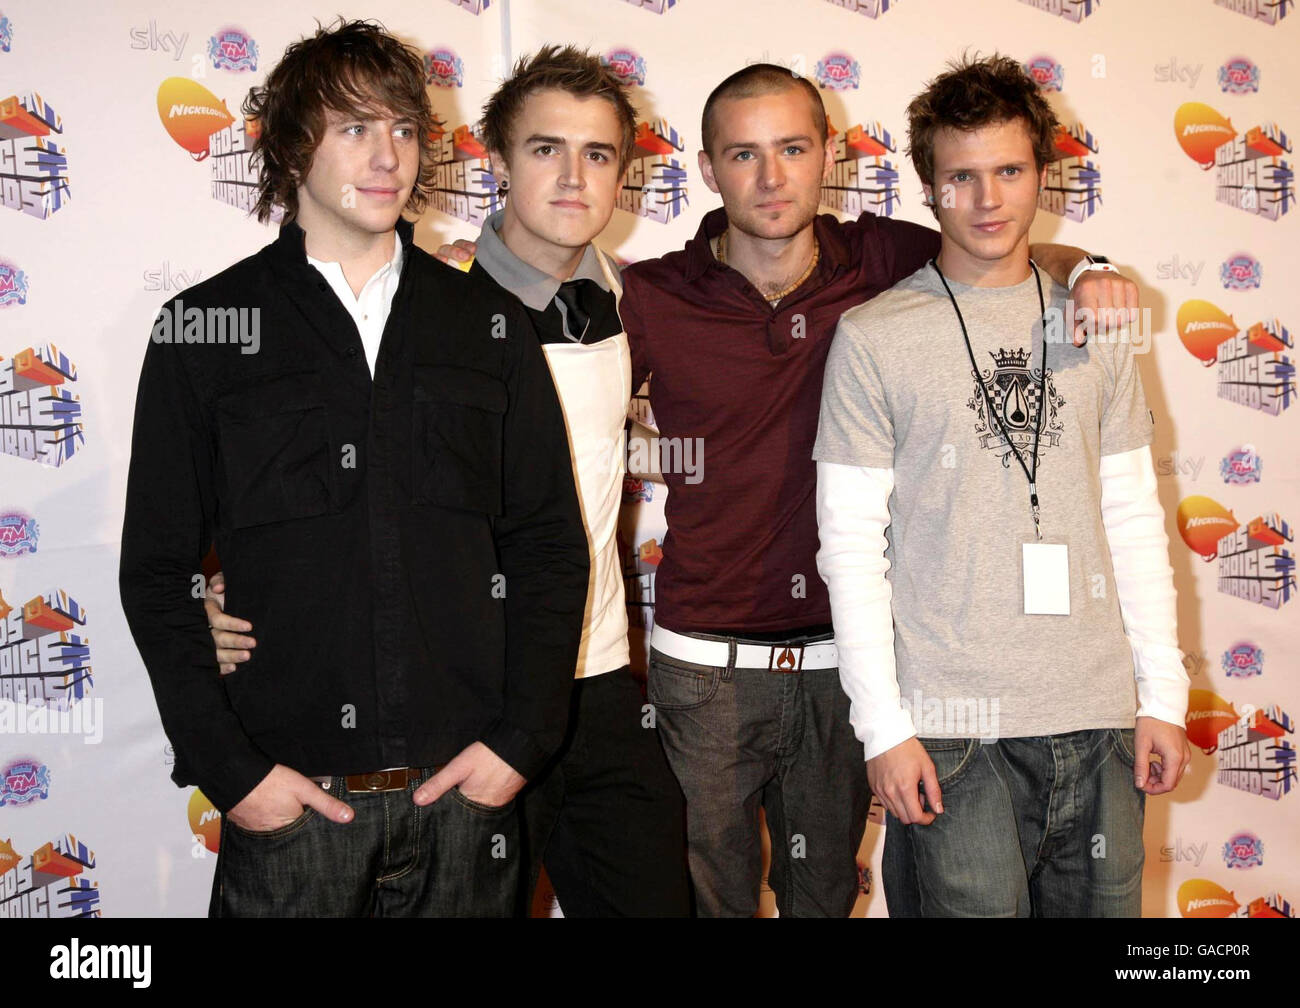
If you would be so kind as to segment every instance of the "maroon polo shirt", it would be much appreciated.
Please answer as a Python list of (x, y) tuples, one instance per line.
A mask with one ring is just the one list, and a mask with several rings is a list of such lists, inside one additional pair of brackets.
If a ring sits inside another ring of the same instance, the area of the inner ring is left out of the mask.
[(866, 214), (849, 224), (823, 213), (813, 223), (822, 254), (814, 274), (774, 309), (741, 273), (716, 261), (708, 242), (727, 227), (724, 209), (711, 211), (685, 249), (629, 266), (622, 274), (625, 290), (618, 309), (631, 343), (634, 391), (652, 373), (650, 401), (661, 438), (702, 439), (702, 480), (691, 484), (683, 472), (666, 472), (668, 530), (656, 579), (656, 622), (676, 632), (777, 631), (831, 623), (828, 594), (816, 568), (815, 464), (812, 460), (825, 361), (840, 315), (911, 274), (939, 252), (939, 233), (912, 223)]

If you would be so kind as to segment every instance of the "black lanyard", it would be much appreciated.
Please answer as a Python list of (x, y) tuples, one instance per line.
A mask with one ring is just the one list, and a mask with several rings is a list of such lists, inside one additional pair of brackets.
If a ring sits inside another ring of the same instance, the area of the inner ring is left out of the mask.
[(1031, 509), (1037, 538), (1041, 540), (1039, 499), (1036, 486), (1036, 478), (1039, 460), (1039, 438), (1044, 420), (1046, 380), (1047, 334), (1046, 311), (1039, 272), (1035, 264), (1030, 262), (1036, 282), (1043, 330), (1043, 346), (1037, 414), (1033, 443), (1032, 469), (1026, 465), (1024, 458), (1013, 442), (989, 394), (975, 361), (965, 323), (955, 298), (935, 259), (931, 259), (930, 264), (938, 275), (947, 293), (960, 325), (975, 379), (984, 399), (988, 415), (994, 419), (1008, 447), (1025, 473), (1029, 485)]

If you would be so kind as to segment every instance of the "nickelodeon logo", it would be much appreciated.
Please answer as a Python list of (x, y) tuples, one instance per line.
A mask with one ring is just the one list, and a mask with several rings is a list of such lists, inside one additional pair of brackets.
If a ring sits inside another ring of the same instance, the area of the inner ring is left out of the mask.
[(218, 853), (221, 827), (221, 814), (197, 787), (192, 793), (188, 802), (187, 811), (191, 833), (196, 842), (202, 842), (205, 848), (212, 853)]
[(1230, 511), (1211, 498), (1199, 495), (1194, 495), (1183, 499), (1180, 503), (1176, 515), (1177, 528), (1187, 546), (1208, 561), (1218, 556), (1219, 542), (1223, 537), (1236, 531), (1240, 524)]
[(215, 133), (228, 127), (236, 121), (223, 102), (200, 84), (187, 78), (173, 77), (167, 79), (160, 85), (157, 96), (158, 114), (163, 127), (177, 144), (189, 152), (196, 162), (209, 157), (209, 138)]
[(1186, 718), (1186, 730), (1189, 741), (1209, 756), (1218, 748), (1220, 732), (1238, 721), (1238, 715), (1232, 703), (1207, 690), (1191, 689), (1189, 693), (1188, 712)]
[(1185, 302), (1179, 307), (1176, 318), (1177, 330), (1184, 347), (1207, 367), (1215, 363), (1218, 346), (1237, 334), (1239, 330), (1233, 318), (1209, 301), (1194, 299)]
[(1182, 105), (1176, 110), (1174, 120), (1175, 135), (1180, 146), (1187, 155), (1206, 171), (1214, 165), (1215, 149), (1236, 137), (1236, 131), (1229, 119), (1210, 106), (1200, 102), (1189, 102)]
[(1214, 918), (1229, 917), (1236, 913), (1241, 904), (1235, 899), (1235, 895), (1212, 881), (1204, 879), (1190, 879), (1179, 885), (1176, 900), (1180, 913), (1183, 917), (1201, 918)]

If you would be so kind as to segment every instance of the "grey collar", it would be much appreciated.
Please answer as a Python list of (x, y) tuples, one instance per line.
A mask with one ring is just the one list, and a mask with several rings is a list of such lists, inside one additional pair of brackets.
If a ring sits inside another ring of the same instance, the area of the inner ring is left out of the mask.
[[(476, 259), (497, 284), (516, 296), (527, 306), (537, 311), (545, 311), (555, 298), (560, 286), (560, 281), (519, 258), (506, 245), (498, 233), (504, 211), (500, 210), (487, 217), (477, 241)], [(588, 244), (572, 279), (591, 279), (608, 292), (610, 287), (601, 267), (597, 252), (593, 244)]]

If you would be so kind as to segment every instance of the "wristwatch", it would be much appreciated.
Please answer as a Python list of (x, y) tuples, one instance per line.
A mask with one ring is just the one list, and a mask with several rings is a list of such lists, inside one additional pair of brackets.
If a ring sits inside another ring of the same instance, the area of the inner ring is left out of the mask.
[(1091, 271), (1118, 272), (1117, 268), (1111, 264), (1108, 258), (1104, 256), (1085, 253), (1085, 257), (1072, 270), (1068, 280), (1068, 288), (1072, 289), (1082, 274)]

